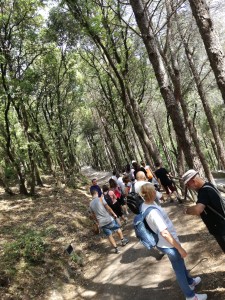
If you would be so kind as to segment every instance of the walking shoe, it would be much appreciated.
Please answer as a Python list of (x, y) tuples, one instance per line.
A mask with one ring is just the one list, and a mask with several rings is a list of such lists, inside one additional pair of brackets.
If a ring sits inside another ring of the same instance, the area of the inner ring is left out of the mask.
[(116, 254), (120, 253), (120, 251), (116, 246), (115, 251)]
[(195, 296), (190, 298), (186, 298), (186, 300), (206, 300), (207, 298), (207, 294), (195, 294)]
[(196, 277), (192, 279), (194, 280), (193, 282), (190, 286), (189, 284), (191, 290), (194, 290), (197, 285), (201, 282), (201, 278), (200, 277)]
[(129, 240), (125, 238), (124, 237), (121, 241), (121, 245), (124, 246), (129, 242)]

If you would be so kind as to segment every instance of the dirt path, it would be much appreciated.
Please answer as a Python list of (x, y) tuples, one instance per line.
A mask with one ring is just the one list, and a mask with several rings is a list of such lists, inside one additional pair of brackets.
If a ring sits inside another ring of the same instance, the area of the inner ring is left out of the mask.
[[(39, 188), (37, 197), (8, 196), (0, 189), (0, 300), (81, 300), (85, 299), (102, 300), (125, 300), (129, 299), (142, 300), (179, 300), (184, 299), (176, 282), (174, 274), (166, 257), (160, 258), (156, 250), (148, 251), (138, 243), (132, 228), (133, 215), (130, 214), (128, 223), (123, 234), (131, 240), (125, 247), (121, 247), (121, 254), (114, 254), (107, 240), (102, 236), (93, 236), (87, 216), (87, 207), (89, 206), (90, 198), (88, 186), (76, 190), (65, 188), (55, 188), (50, 178), (46, 178), (44, 187)], [(189, 255), (185, 261), (193, 276), (200, 275), (202, 279), (202, 283), (197, 291), (205, 292), (209, 295), (208, 299), (219, 300), (225, 300), (225, 265), (224, 256), (214, 240), (207, 232), (202, 222), (197, 218), (182, 215), (182, 207), (172, 203), (164, 206), (174, 223), (183, 245)], [(32, 229), (34, 232), (32, 236), (36, 237), (36, 232), (43, 232), (43, 237), (48, 247), (43, 254), (43, 261), (35, 265), (25, 263), (24, 258), (15, 260), (15, 264), (8, 266), (4, 260), (4, 243), (13, 243), (24, 236), (20, 233)], [(111, 174), (107, 172), (98, 172), (90, 168), (86, 168), (82, 170), (90, 180), (97, 177), (100, 186), (107, 181)], [(70, 242), (74, 248), (72, 256), (65, 255), (64, 251)]]
[[(121, 249), (121, 253), (116, 255), (112, 251), (106, 240), (100, 240), (100, 244), (104, 249), (101, 254), (105, 257), (100, 261), (94, 261), (91, 270), (87, 268), (84, 273), (84, 277), (86, 281), (87, 287), (76, 296), (82, 299), (102, 299), (118, 300), (127, 299), (146, 300), (144, 299), (158, 300), (162, 299), (173, 300), (184, 299), (176, 282), (174, 274), (170, 264), (166, 256), (160, 260), (157, 251), (153, 250), (149, 251), (139, 244), (132, 229), (132, 215), (129, 215), (129, 222), (123, 234), (130, 239), (130, 243)], [(202, 279), (202, 283), (196, 291), (207, 293), (208, 299), (219, 300), (225, 299), (225, 258), (213, 238), (209, 235), (200, 219), (182, 215), (182, 207), (173, 203), (164, 205), (165, 209), (174, 223), (181, 241), (188, 254), (186, 261), (186, 265), (190, 269), (193, 276), (201, 275)], [(97, 177), (100, 183), (107, 180), (109, 173), (95, 172), (90, 168), (84, 171), (90, 178)]]

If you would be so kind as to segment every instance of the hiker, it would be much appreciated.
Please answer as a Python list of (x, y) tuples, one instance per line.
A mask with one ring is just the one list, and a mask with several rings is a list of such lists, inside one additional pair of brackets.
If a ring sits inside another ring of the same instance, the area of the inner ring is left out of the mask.
[(114, 169), (112, 173), (113, 175), (111, 178), (117, 182), (117, 175), (116, 177), (117, 171)]
[[(118, 201), (122, 207), (123, 210), (126, 215), (130, 214), (128, 212), (128, 211), (125, 201), (125, 199), (122, 193), (123, 189), (122, 191), (118, 186), (117, 182), (111, 178), (110, 177), (109, 182), (110, 190), (113, 191), (116, 196), (116, 197)], [(123, 185), (124, 187), (124, 184)]]
[[(139, 171), (136, 176), (137, 181), (136, 181), (134, 185), (134, 189), (136, 193), (140, 194), (140, 190), (143, 185), (147, 183), (148, 184), (152, 186), (155, 186), (152, 183), (148, 182), (146, 176), (144, 172), (140, 171)], [(156, 198), (155, 200), (158, 205), (160, 205), (160, 201), (162, 201), (159, 199), (162, 199), (162, 193), (161, 193), (157, 191), (156, 194)]]
[(109, 190), (109, 188), (107, 185), (103, 185), (102, 190), (103, 190), (103, 194), (104, 198), (108, 205), (112, 208), (113, 212), (117, 215), (117, 221), (121, 227), (122, 225), (120, 219), (120, 218), (123, 220), (124, 224), (124, 226), (127, 222), (127, 218), (124, 216), (122, 208), (120, 204), (117, 199), (116, 195), (115, 194), (112, 190)]
[(141, 167), (143, 167), (146, 171), (147, 175), (146, 173), (146, 176), (149, 182), (152, 182), (153, 177), (154, 177), (149, 165), (145, 165), (147, 164), (143, 161), (140, 162)]
[(92, 186), (90, 188), (90, 192), (92, 195), (92, 191), (96, 190), (98, 193), (98, 197), (101, 197), (102, 193), (101, 189), (97, 183), (97, 179), (92, 179)]
[(153, 186), (146, 182), (141, 188), (140, 192), (145, 201), (140, 208), (143, 213), (149, 206), (156, 208), (150, 211), (145, 220), (152, 231), (156, 233), (158, 237), (157, 248), (163, 253), (167, 255), (175, 272), (177, 281), (181, 289), (187, 300), (203, 300), (207, 299), (207, 294), (195, 294), (194, 289), (201, 281), (200, 277), (193, 278), (189, 275), (184, 262), (184, 258), (188, 255), (182, 247), (180, 243), (175, 229), (171, 221), (164, 210), (159, 206), (155, 205), (154, 201), (156, 196), (156, 192)]
[(185, 209), (184, 213), (187, 214), (200, 216), (202, 220), (205, 224), (210, 234), (212, 234), (225, 254), (225, 202), (222, 198), (220, 193), (213, 184), (202, 179), (199, 175), (197, 171), (191, 169), (185, 173), (182, 177), (184, 183), (188, 189), (194, 190), (198, 193), (196, 205), (191, 206)]
[(174, 201), (171, 197), (173, 193), (176, 198), (176, 199), (179, 203), (183, 203), (182, 202), (178, 195), (177, 190), (173, 182), (170, 177), (171, 177), (171, 175), (166, 169), (162, 167), (161, 163), (158, 162), (154, 165), (156, 166), (155, 174), (159, 182), (159, 184), (161, 184), (165, 190), (168, 197), (167, 200), (170, 199), (170, 203)]
[(134, 179), (134, 169), (131, 169), (131, 168), (130, 164), (127, 164), (125, 168), (125, 172), (124, 175), (128, 175), (130, 179), (130, 181), (134, 181), (135, 177)]
[(128, 175), (124, 175), (122, 179), (124, 184), (124, 186), (123, 193), (125, 197), (126, 197), (131, 190), (131, 185), (132, 187), (130, 176)]
[(113, 236), (113, 232), (116, 232), (119, 237), (121, 241), (121, 245), (124, 246), (130, 241), (124, 237), (119, 225), (116, 221), (117, 216), (113, 211), (107, 204), (103, 197), (98, 197), (98, 193), (97, 190), (92, 190), (91, 194), (93, 198), (90, 203), (90, 211), (92, 212), (93, 216), (101, 229), (102, 229), (104, 233), (108, 238), (110, 243), (114, 248), (115, 253), (119, 253), (120, 252), (118, 248), (115, 240)]
[(146, 177), (147, 175), (147, 173), (144, 167), (141, 167), (135, 160), (134, 162), (133, 160), (132, 165), (134, 169), (134, 176), (136, 180), (136, 174), (140, 171), (144, 172)]

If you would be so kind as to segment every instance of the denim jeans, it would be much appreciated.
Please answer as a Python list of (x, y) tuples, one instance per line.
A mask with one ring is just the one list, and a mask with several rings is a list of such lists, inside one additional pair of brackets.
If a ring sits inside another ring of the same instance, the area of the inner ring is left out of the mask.
[(195, 292), (191, 290), (189, 286), (193, 283), (193, 279), (189, 275), (185, 265), (184, 260), (176, 248), (163, 248), (157, 247), (160, 251), (167, 255), (171, 263), (175, 273), (177, 281), (185, 297), (194, 297), (195, 293)]

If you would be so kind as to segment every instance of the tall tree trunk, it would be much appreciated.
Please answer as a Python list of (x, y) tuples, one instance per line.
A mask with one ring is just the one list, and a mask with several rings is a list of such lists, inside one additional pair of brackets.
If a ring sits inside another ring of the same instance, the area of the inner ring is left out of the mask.
[(179, 107), (173, 94), (172, 88), (170, 85), (169, 79), (161, 56), (152, 30), (150, 17), (149, 19), (145, 6), (141, 0), (130, 0), (131, 5), (139, 28), (141, 32), (144, 43), (151, 63), (155, 73), (155, 75), (159, 85), (161, 94), (163, 98), (169, 115), (170, 115), (173, 125), (175, 131), (178, 137), (179, 143), (182, 147), (187, 163), (190, 168), (195, 168), (195, 156), (192, 148), (188, 138), (188, 134), (186, 129), (184, 126), (182, 116)]
[(170, 170), (172, 170), (172, 173), (175, 174), (176, 174), (176, 170), (173, 162), (171, 158), (170, 154), (168, 150), (168, 148), (165, 142), (158, 124), (156, 118), (154, 117), (156, 127), (160, 142), (160, 143), (162, 147), (167, 161), (170, 167)]
[(185, 50), (188, 59), (189, 65), (193, 75), (197, 88), (200, 98), (202, 102), (205, 113), (207, 117), (208, 122), (214, 138), (220, 160), (224, 170), (225, 168), (225, 151), (222, 139), (221, 138), (219, 132), (218, 127), (215, 121), (210, 107), (205, 94), (203, 85), (199, 75), (192, 58), (190, 50), (188, 44), (184, 42)]
[(206, 0), (189, 0), (190, 5), (198, 27), (203, 41), (205, 46), (205, 49), (209, 58), (211, 67), (215, 75), (216, 80), (219, 88), (221, 92), (224, 103), (225, 103), (225, 57), (222, 46), (221, 46), (219, 38), (217, 34), (212, 20), (209, 13), (209, 8), (207, 4)]
[[(71, 11), (71, 12), (76, 19), (80, 21), (81, 25), (86, 29), (89, 35), (92, 39), (98, 48), (100, 48), (103, 53), (103, 57), (107, 60), (111, 70), (109, 73), (111, 80), (113, 81), (116, 88), (120, 93), (120, 96), (124, 106), (133, 124), (136, 133), (140, 139), (142, 139), (154, 161), (158, 160), (160, 156), (155, 145), (153, 145), (145, 130), (145, 121), (143, 124), (143, 119), (140, 117), (141, 113), (138, 106), (136, 99), (133, 98), (130, 88), (128, 85), (129, 80), (125, 80), (120, 67), (118, 69), (119, 62), (115, 54), (115, 57), (112, 57), (112, 48), (108, 49), (105, 42), (93, 29), (89, 22), (89, 17), (85, 16), (82, 13), (81, 7), (76, 2), (69, 0), (66, 1)], [(112, 77), (115, 76), (115, 78)]]
[[(215, 183), (214, 179), (210, 170), (209, 166), (201, 149), (197, 132), (193, 125), (191, 118), (190, 119), (188, 108), (182, 96), (181, 88), (180, 75), (180, 71), (178, 65), (175, 61), (176, 54), (172, 52), (171, 55), (172, 65), (173, 71), (168, 65), (168, 69), (170, 73), (171, 79), (174, 85), (175, 89), (176, 96), (181, 105), (185, 121), (186, 124), (189, 130), (192, 140), (194, 144), (199, 158), (196, 157), (195, 160), (196, 160), (196, 164), (198, 164), (198, 170), (201, 171), (201, 166), (202, 165), (203, 168), (206, 176), (211, 183)], [(200, 159), (201, 164), (200, 166), (199, 162), (199, 160)]]

